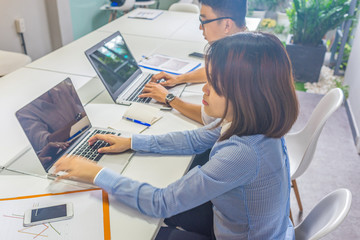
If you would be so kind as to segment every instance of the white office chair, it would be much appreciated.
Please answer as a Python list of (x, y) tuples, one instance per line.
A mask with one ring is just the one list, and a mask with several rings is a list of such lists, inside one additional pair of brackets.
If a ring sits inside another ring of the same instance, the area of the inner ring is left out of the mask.
[(110, 10), (110, 14), (108, 22), (110, 22), (116, 19), (117, 17), (118, 11), (125, 13), (126, 13), (134, 8), (135, 2), (135, 0), (126, 0), (123, 5), (119, 6), (110, 6), (110, 3), (108, 3), (104, 5), (99, 9), (104, 10)]
[(0, 50), (0, 77), (5, 75), (13, 71), (26, 65), (31, 62), (31, 58), (27, 55), (19, 53)]
[(301, 223), (295, 227), (295, 240), (315, 240), (320, 239), (335, 229), (340, 225), (347, 215), (350, 209), (351, 204), (352, 200), (352, 196), (351, 192), (347, 189), (342, 188), (334, 191), (327, 195), (319, 202), (315, 206)]
[(309, 166), (313, 158), (320, 134), (328, 118), (339, 108), (343, 101), (344, 96), (342, 90), (338, 88), (336, 88), (329, 91), (320, 101), (312, 113), (309, 120), (303, 129), (297, 132), (287, 134), (285, 138), (287, 145), (290, 164), (290, 174), (294, 191), (298, 204), (300, 212), (303, 210), (297, 185), (296, 180), (298, 177), (302, 175)]
[(196, 4), (188, 3), (174, 3), (169, 7), (169, 11), (187, 12), (199, 14), (200, 12), (199, 8)]
[(121, 6), (117, 8), (119, 8), (118, 10), (124, 11), (126, 12), (132, 10), (135, 4), (135, 0), (126, 0), (124, 4)]

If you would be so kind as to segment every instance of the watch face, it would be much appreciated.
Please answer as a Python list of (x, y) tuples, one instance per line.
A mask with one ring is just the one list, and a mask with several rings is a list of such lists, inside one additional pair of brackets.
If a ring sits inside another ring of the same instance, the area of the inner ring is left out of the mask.
[(170, 93), (166, 96), (167, 101), (168, 100), (171, 100), (175, 97), (174, 94)]
[(175, 95), (171, 93), (170, 93), (168, 95), (167, 93), (166, 99), (165, 99), (167, 104), (169, 104), (169, 101), (170, 103), (173, 99), (174, 101)]

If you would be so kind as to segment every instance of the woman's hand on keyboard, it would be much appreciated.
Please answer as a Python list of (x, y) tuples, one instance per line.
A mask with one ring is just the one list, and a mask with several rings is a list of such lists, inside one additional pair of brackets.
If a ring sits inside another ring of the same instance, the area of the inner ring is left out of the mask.
[(98, 173), (103, 167), (87, 159), (79, 157), (75, 155), (70, 156), (64, 156), (60, 159), (54, 164), (55, 168), (55, 174), (62, 172), (67, 173), (61, 175), (56, 178), (56, 180), (65, 179), (71, 179), (78, 180), (89, 183), (93, 183), (94, 179)]
[(97, 134), (92, 137), (88, 141), (90, 145), (92, 145), (96, 142), (99, 141), (103, 141), (107, 142), (110, 146), (99, 148), (98, 151), (100, 153), (118, 153), (123, 152), (131, 148), (131, 138), (126, 138), (113, 135), (109, 134), (107, 135)]

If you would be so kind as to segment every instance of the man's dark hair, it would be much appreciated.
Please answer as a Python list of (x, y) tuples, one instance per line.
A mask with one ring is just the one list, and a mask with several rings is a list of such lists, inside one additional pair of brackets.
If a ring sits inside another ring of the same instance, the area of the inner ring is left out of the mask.
[(199, 2), (203, 5), (205, 5), (211, 7), (214, 12), (221, 17), (231, 17), (238, 27), (242, 27), (246, 26), (245, 18), (247, 11), (247, 0), (199, 0)]

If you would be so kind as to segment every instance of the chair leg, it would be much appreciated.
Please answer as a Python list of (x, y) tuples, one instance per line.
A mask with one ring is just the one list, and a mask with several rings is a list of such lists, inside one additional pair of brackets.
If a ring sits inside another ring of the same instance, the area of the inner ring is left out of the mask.
[(290, 212), (289, 217), (294, 227), (294, 221), (293, 221), (291, 209), (290, 208)]
[(303, 210), (303, 209), (299, 193), (297, 185), (296, 180), (292, 180), (292, 184), (294, 191), (297, 201), (299, 207), (299, 211), (302, 212)]

